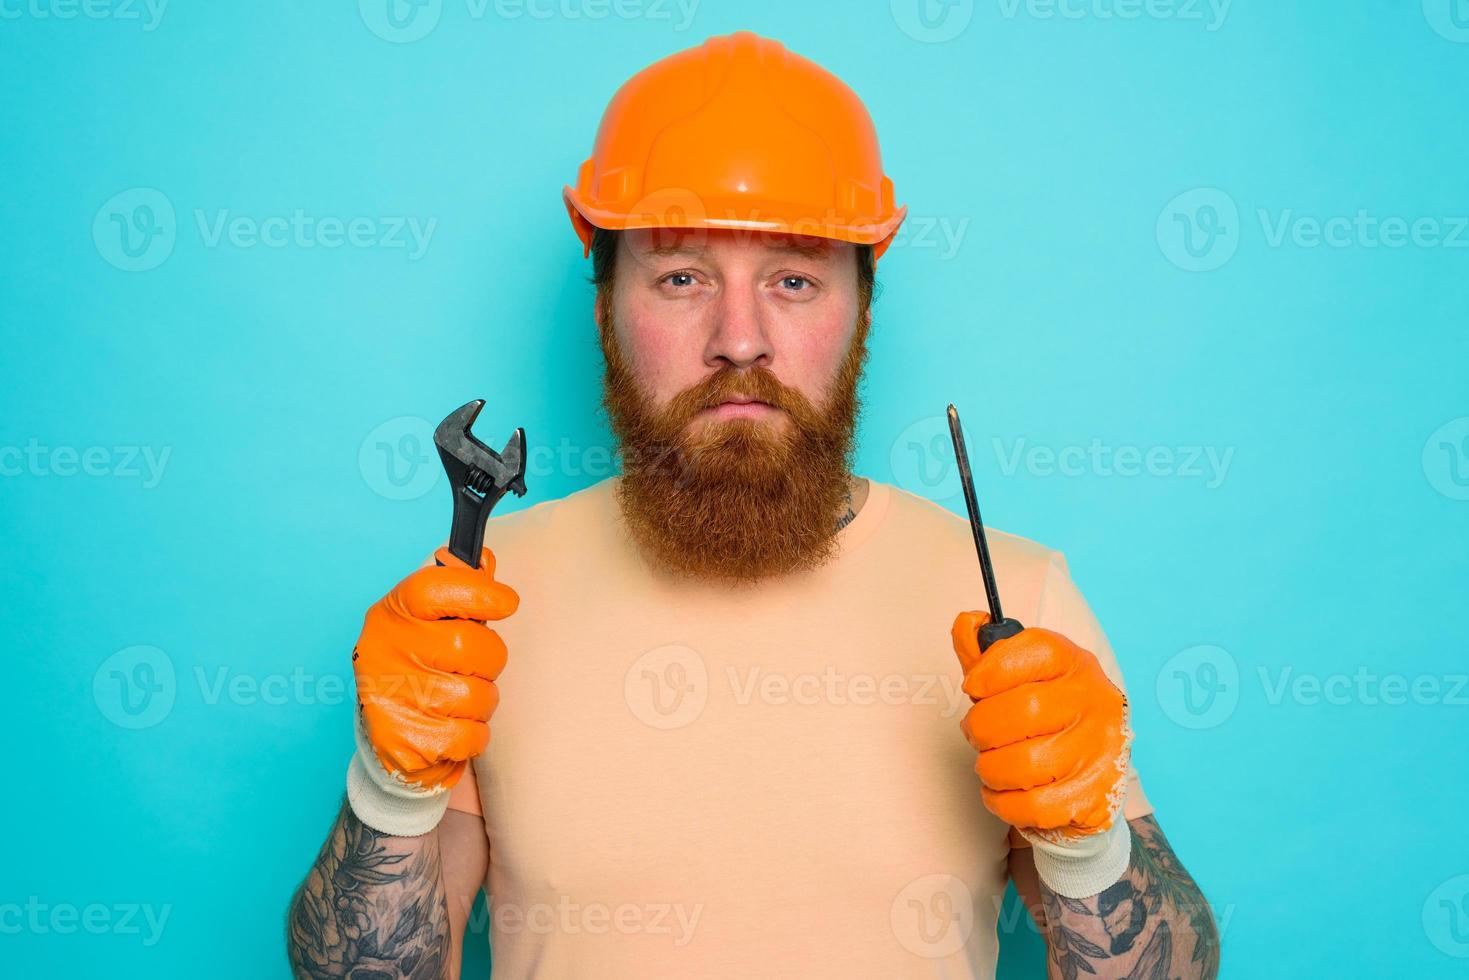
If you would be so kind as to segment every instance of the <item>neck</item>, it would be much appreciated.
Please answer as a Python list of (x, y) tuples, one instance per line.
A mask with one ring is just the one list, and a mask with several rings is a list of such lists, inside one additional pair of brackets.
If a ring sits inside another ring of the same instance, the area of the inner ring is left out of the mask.
[(869, 491), (868, 480), (852, 475), (849, 479), (849, 485), (844, 499), (845, 505), (845, 511), (836, 523), (836, 531), (840, 531), (852, 521), (865, 503)]

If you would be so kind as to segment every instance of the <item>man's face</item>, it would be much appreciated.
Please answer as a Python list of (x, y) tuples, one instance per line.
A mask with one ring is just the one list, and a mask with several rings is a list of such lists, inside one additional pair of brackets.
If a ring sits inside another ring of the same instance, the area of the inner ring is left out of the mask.
[[(852, 245), (843, 242), (770, 233), (639, 229), (620, 235), (612, 321), (618, 344), (629, 370), (656, 410), (667, 409), (675, 396), (698, 386), (721, 369), (734, 369), (747, 376), (763, 369), (783, 386), (821, 409), (827, 390), (851, 346), (857, 324), (856, 269)], [(689, 430), (737, 418), (750, 419), (782, 432), (791, 422), (786, 411), (751, 398), (748, 384), (718, 407), (701, 408), (689, 422)]]
[(828, 240), (766, 233), (664, 229), (628, 231), (619, 236), (613, 289), (598, 300), (597, 314), (607, 368), (604, 400), (623, 455), (622, 504), (630, 526), (647, 551), (666, 565), (697, 576), (749, 579), (821, 564), (831, 553), (836, 521), (843, 510), (857, 409), (856, 389), (865, 355), (866, 315), (860, 306), (854, 245)]

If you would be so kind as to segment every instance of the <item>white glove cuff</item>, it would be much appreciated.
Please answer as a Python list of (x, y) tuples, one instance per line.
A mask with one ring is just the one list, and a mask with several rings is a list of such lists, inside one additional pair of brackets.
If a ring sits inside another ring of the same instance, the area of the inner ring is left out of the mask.
[(354, 722), (356, 749), (347, 773), (347, 799), (354, 814), (368, 827), (393, 836), (419, 836), (433, 830), (441, 820), (448, 806), (450, 791), (443, 787), (430, 790), (412, 786), (385, 770), (364, 731), (359, 710), (354, 712)]
[(1109, 830), (1074, 842), (1059, 844), (1022, 832), (1032, 845), (1035, 866), (1042, 882), (1055, 894), (1071, 898), (1085, 898), (1098, 894), (1119, 880), (1129, 865), (1131, 849), (1131, 832), (1123, 813), (1118, 812)]

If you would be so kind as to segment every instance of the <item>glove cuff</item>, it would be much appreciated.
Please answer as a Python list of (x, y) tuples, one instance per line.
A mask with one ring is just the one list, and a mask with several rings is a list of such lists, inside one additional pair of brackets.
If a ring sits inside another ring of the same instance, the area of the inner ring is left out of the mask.
[(366, 825), (385, 834), (408, 837), (426, 834), (438, 825), (448, 807), (450, 792), (448, 788), (426, 789), (412, 786), (385, 770), (364, 731), (360, 710), (354, 712), (354, 722), (356, 749), (347, 771), (347, 800), (354, 814)]
[(1041, 881), (1055, 894), (1071, 898), (1086, 898), (1097, 894), (1119, 881), (1129, 864), (1131, 851), (1131, 832), (1127, 822), (1119, 811), (1108, 830), (1074, 842), (1061, 844), (1021, 831), (1022, 835), (1032, 844), (1034, 862)]

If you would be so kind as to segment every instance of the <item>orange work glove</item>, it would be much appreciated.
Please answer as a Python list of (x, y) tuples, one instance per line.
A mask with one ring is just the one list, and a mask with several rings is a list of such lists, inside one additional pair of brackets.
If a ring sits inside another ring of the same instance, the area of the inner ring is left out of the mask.
[(952, 642), (964, 672), (963, 689), (975, 702), (960, 724), (966, 738), (979, 754), (976, 764), (983, 802), (993, 814), (1015, 827), (1032, 843), (1042, 880), (1060, 894), (1084, 898), (1115, 882), (1126, 867), (1131, 835), (1119, 815), (1126, 791), (1131, 736), (1125, 695), (1108, 679), (1096, 657), (1056, 632), (1032, 627), (994, 643), (981, 655), (977, 630), (990, 620), (985, 611), (960, 612), (953, 625)]
[(361, 821), (386, 833), (411, 837), (435, 827), (447, 805), (448, 791), (461, 777), (469, 759), (482, 752), (489, 740), (488, 722), (500, 696), (494, 683), (506, 663), (506, 644), (484, 621), (508, 618), (518, 607), (519, 597), (510, 587), (494, 579), (495, 560), (489, 549), (483, 549), (480, 569), (471, 569), (442, 547), (434, 556), (441, 566), (419, 568), (370, 608), (352, 656), (360, 711), (357, 729), (357, 753), (348, 774), (348, 800)]

